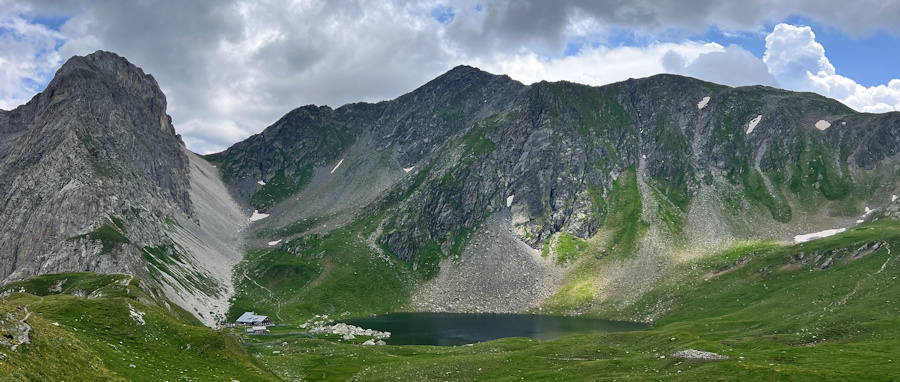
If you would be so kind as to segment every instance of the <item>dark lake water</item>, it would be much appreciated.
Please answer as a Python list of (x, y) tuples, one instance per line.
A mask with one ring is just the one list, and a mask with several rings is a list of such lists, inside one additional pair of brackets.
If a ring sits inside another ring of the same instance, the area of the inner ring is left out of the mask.
[(600, 320), (583, 318), (524, 314), (470, 314), (448, 313), (396, 313), (391, 314), (348, 320), (342, 322), (364, 328), (391, 332), (391, 337), (385, 342), (392, 345), (424, 345), (455, 346), (509, 337), (527, 337), (541, 340), (545, 340), (571, 334), (605, 333), (633, 331), (647, 329), (648, 325), (641, 323)]

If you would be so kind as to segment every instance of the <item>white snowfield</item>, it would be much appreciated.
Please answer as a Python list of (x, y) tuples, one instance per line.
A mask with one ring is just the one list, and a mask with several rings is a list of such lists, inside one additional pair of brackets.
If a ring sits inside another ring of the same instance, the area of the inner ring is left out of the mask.
[(819, 120), (819, 121), (815, 123), (815, 127), (819, 130), (823, 131), (830, 127), (831, 125), (831, 123), (827, 121), (823, 120)]
[(755, 128), (761, 120), (762, 116), (763, 115), (758, 115), (757, 117), (751, 120), (748, 124), (748, 128), (746, 132), (749, 135)]
[(411, 166), (413, 167), (403, 168), (403, 170), (407, 173), (408, 173), (414, 169), (415, 167), (416, 166)]
[(266, 182), (265, 182), (261, 180), (260, 179), (257, 183), (260, 185), (264, 185), (262, 186), (266, 185)]
[(864, 208), (864, 213), (861, 217), (861, 219), (856, 220), (856, 224), (860, 224), (864, 222), (864, 218), (869, 215), (876, 210), (870, 208), (866, 206)]
[(331, 171), (332, 175), (335, 172), (342, 163), (344, 159), (341, 159)]
[(268, 242), (268, 244), (269, 246), (273, 246), (278, 244), (282, 241), (280, 238), (279, 240), (273, 241)]
[(706, 105), (707, 107), (709, 100), (710, 102), (711, 97), (707, 96), (708, 97), (705, 97), (697, 104), (698, 110), (702, 110)]
[(798, 235), (794, 237), (794, 243), (801, 243), (809, 241), (815, 239), (822, 238), (834, 235), (845, 231), (847, 228), (841, 228), (835, 229), (826, 230), (814, 233), (806, 234), (802, 235)]
[(514, 199), (515, 195), (511, 195), (507, 197), (506, 204), (507, 207), (511, 207), (512, 203)]
[(250, 218), (249, 220), (252, 221), (257, 221), (265, 218), (269, 216), (268, 214), (259, 213), (256, 209), (253, 214)]

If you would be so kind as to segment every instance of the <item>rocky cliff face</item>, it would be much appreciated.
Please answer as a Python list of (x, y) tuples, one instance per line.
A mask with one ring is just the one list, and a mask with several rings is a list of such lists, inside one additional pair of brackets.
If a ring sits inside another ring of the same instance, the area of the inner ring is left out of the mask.
[(73, 57), (58, 72), (54, 80), (28, 103), (10, 112), (3, 112), (4, 133), (0, 138), (0, 178), (5, 179), (0, 188), (4, 201), (0, 216), (1, 278), (18, 279), (42, 273), (88, 270), (100, 272), (129, 271), (140, 263), (140, 254), (121, 244), (128, 242), (141, 246), (156, 246), (164, 241), (159, 228), (174, 211), (192, 215), (192, 206), (188, 194), (187, 160), (165, 110), (167, 101), (153, 78), (114, 54), (100, 52), (84, 57)]
[[(189, 158), (166, 112), (166, 99), (153, 77), (113, 53), (99, 51), (83, 57), (73, 57), (62, 66), (44, 91), (13, 111), (0, 111), (0, 224), (0, 280), (5, 282), (47, 273), (82, 271), (137, 274), (165, 285), (183, 283), (184, 276), (161, 274), (176, 268), (187, 268), (190, 274), (207, 274), (195, 266), (180, 266), (191, 262), (177, 258), (180, 248), (169, 235), (182, 225), (200, 223), (191, 196)], [(206, 295), (218, 288), (215, 282), (210, 282)]]
[(508, 108), (513, 97), (525, 87), (505, 76), (495, 76), (471, 67), (460, 66), (414, 91), (395, 100), (371, 104), (364, 103), (350, 104), (337, 109), (309, 105), (293, 110), (263, 132), (238, 143), (221, 153), (207, 156), (221, 167), (224, 179), (236, 187), (238, 194), (263, 211), (301, 190), (313, 180), (314, 168), (333, 165), (362, 138), (375, 153), (388, 152), (393, 161), (403, 168), (414, 166), (440, 148), (442, 143), (476, 121), (492, 114), (496, 110)]
[[(375, 209), (395, 208), (385, 219), (380, 241), (401, 258), (410, 259), (430, 242), (438, 242), (446, 254), (462, 231), (473, 228), (489, 214), (510, 208), (519, 238), (537, 248), (555, 233), (564, 232), (585, 239), (597, 234), (610, 212), (615, 182), (624, 173), (635, 172), (643, 223), (658, 223), (666, 214), (668, 235), (684, 236), (684, 225), (701, 218), (690, 214), (728, 201), (710, 201), (707, 194), (737, 193), (724, 213), (735, 216), (752, 215), (755, 220), (746, 224), (726, 224), (731, 235), (777, 237), (790, 234), (748, 227), (760, 219), (780, 224), (797, 223), (810, 213), (831, 216), (852, 216), (862, 210), (864, 202), (874, 197), (882, 204), (897, 180), (891, 162), (896, 155), (899, 114), (869, 115), (856, 113), (839, 103), (814, 94), (789, 92), (765, 87), (730, 88), (679, 76), (663, 75), (598, 87), (563, 82), (526, 85), (462, 66), (401, 98), (377, 104), (353, 104), (338, 109), (306, 107), (293, 111), (264, 132), (211, 158), (225, 164), (233, 184), (246, 185), (280, 179), (280, 169), (305, 168), (305, 178), (287, 177), (290, 191), (302, 189), (317, 166), (329, 167), (346, 154), (356, 140), (368, 134), (375, 152), (388, 151), (398, 167), (415, 169), (385, 195)], [(263, 193), (271, 182), (245, 191)], [(889, 182), (873, 183), (873, 176)], [(287, 191), (275, 203), (293, 194)]]

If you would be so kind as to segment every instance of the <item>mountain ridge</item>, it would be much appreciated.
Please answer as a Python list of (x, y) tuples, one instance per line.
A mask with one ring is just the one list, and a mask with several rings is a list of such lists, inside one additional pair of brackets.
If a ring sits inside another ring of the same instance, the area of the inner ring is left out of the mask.
[[(48, 238), (32, 234), (42, 230), (20, 222), (26, 214), (19, 199), (8, 197), (0, 214), (9, 218), (2, 234), (6, 244), (25, 238), (57, 247), (36, 257), (31, 246), (7, 245), (3, 282), (49, 272), (84, 271), (135, 273), (155, 283), (179, 304), (193, 305), (192, 312), (210, 325), (223, 319), (234, 284), (231, 267), (241, 260), (243, 249), (290, 241), (366, 221), (359, 233), (372, 253), (404, 260), (420, 279), (407, 284), (419, 309), (520, 311), (539, 307), (542, 301), (567, 289), (563, 276), (582, 260), (584, 248), (593, 248), (595, 259), (620, 258), (628, 264), (617, 279), (593, 279), (594, 285), (611, 285), (575, 312), (613, 297), (632, 302), (664, 275), (684, 253), (712, 252), (745, 239), (783, 240), (814, 230), (852, 226), (866, 209), (886, 205), (897, 189), (900, 113), (862, 114), (821, 96), (757, 86), (732, 88), (677, 75), (659, 75), (596, 87), (567, 82), (540, 82), (529, 85), (462, 65), (389, 102), (347, 104), (338, 108), (309, 105), (292, 110), (268, 128), (223, 151), (200, 158), (185, 149), (165, 111), (165, 98), (154, 78), (113, 53), (100, 52), (68, 61), (46, 90), (21, 107), (0, 114), (0, 173), (16, 174), (41, 157), (75, 158), (80, 167), (49, 177), (31, 179), (36, 195), (55, 195), (64, 203), (72, 189), (100, 191), (81, 195), (101, 201), (98, 210), (61, 221), (46, 214), (29, 221), (64, 227)], [(467, 298), (472, 292), (447, 290), (458, 283), (496, 287), (500, 295), (531, 289), (508, 305)], [(477, 245), (490, 231), (504, 244), (482, 251)], [(462, 272), (458, 262), (470, 259), (486, 262), (474, 272)], [(250, 206), (269, 216), (249, 225)], [(58, 143), (25, 144), (45, 135)], [(0, 190), (7, 195), (22, 186), (15, 182)], [(51, 134), (37, 133), (48, 126), (58, 128)]]
[[(328, 147), (331, 157), (307, 164), (312, 192), (285, 193), (284, 204), (256, 205), (272, 212), (271, 217), (256, 224), (258, 237), (284, 241), (306, 232), (325, 232), (362, 216), (375, 216), (378, 223), (369, 244), (374, 252), (385, 250), (432, 275), (445, 268), (441, 259), (464, 259), (469, 237), (492, 214), (510, 210), (515, 241), (523, 241), (536, 251), (551, 252), (560, 235), (586, 241), (599, 235), (601, 255), (637, 256), (631, 277), (647, 288), (666, 272), (674, 253), (722, 250), (736, 240), (753, 239), (788, 240), (796, 234), (853, 224), (866, 208), (885, 205), (897, 186), (895, 141), (900, 113), (858, 114), (839, 102), (811, 93), (799, 93), (758, 86), (733, 88), (675, 75), (660, 75), (596, 87), (564, 82), (540, 82), (525, 87), (506, 78), (462, 66), (406, 95), (366, 107), (383, 108), (377, 123), (363, 123), (357, 135), (369, 141)], [(457, 82), (468, 83), (467, 76), (494, 79), (493, 85), (482, 85), (475, 98), (469, 93), (465, 100), (425, 98), (430, 88)], [(370, 194), (339, 191), (358, 188), (359, 173), (388, 180)], [(327, 213), (313, 213), (306, 206), (340, 193), (354, 202), (341, 205), (336, 197)], [(268, 181), (262, 173), (246, 174), (244, 200)], [(423, 102), (410, 117), (394, 117), (390, 109), (411, 100)], [(229, 156), (240, 156), (241, 144), (207, 157), (227, 169)], [(614, 206), (613, 195), (641, 195), (637, 204)], [(474, 283), (495, 278), (487, 271), (456, 282)], [(304, 125), (300, 123), (278, 133), (303, 136)], [(648, 263), (667, 264), (658, 271), (647, 271)], [(615, 186), (622, 173), (634, 179)], [(830, 121), (831, 128), (816, 128), (818, 121)], [(618, 216), (614, 223), (603, 225), (608, 216)], [(490, 102), (487, 108), (476, 105), (478, 100)], [(466, 310), (486, 306), (475, 302)], [(466, 296), (447, 297), (456, 301)]]

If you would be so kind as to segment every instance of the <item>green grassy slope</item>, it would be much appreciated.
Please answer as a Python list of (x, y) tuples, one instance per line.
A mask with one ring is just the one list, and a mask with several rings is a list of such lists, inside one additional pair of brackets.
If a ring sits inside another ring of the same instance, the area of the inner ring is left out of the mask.
[[(25, 312), (26, 307), (31, 314), (26, 322), (31, 326), (32, 343), (23, 344), (15, 351), (2, 347), (5, 358), (0, 365), (0, 380), (118, 380), (141, 381), (184, 380), (206, 381), (239, 380), (277, 380), (255, 364), (241, 344), (235, 338), (203, 326), (187, 312), (163, 300), (160, 306), (148, 298), (149, 294), (138, 287), (139, 280), (122, 275), (80, 274), (48, 275), (12, 285), (13, 290), (32, 290), (43, 295), (14, 292), (6, 299), (0, 300), (0, 310)], [(84, 289), (71, 289), (92, 285), (101, 291), (120, 291), (103, 297), (94, 292), (92, 299), (66, 294), (45, 294), (43, 286), (53, 286), (63, 285), (63, 292)]]
[(248, 251), (244, 261), (235, 268), (236, 294), (229, 313), (229, 319), (234, 319), (247, 310), (269, 315), (283, 322), (300, 322), (315, 314), (337, 315), (347, 312), (355, 316), (389, 312), (402, 309), (409, 301), (410, 293), (416, 279), (410, 265), (391, 255), (380, 255), (373, 251), (357, 233), (357, 226), (334, 230), (324, 235), (311, 235), (292, 240), (281, 247)]
[[(366, 380), (414, 379), (419, 380), (686, 380), (894, 380), (900, 373), (896, 358), (900, 357), (900, 306), (896, 300), (900, 293), (900, 258), (891, 248), (900, 248), (900, 223), (880, 220), (857, 227), (839, 235), (802, 244), (786, 246), (774, 243), (741, 243), (720, 254), (680, 264), (674, 272), (627, 310), (607, 312), (608, 318), (624, 319), (655, 318), (654, 327), (646, 331), (600, 335), (577, 335), (546, 341), (512, 338), (461, 347), (400, 346), (369, 347), (290, 334), (278, 335), (276, 348), (250, 347), (266, 366), (285, 379)], [(673, 352), (688, 349), (709, 351), (730, 357), (726, 360), (708, 361), (673, 358)]]
[[(73, 334), (32, 312), (26, 322), (31, 328), (29, 335), (30, 343), (19, 345), (15, 351), (6, 346), (0, 346), (0, 380), (7, 381), (123, 381), (123, 379), (104, 365), (101, 359)], [(0, 318), (3, 336), (10, 335), (6, 329), (9, 322), (23, 319), (26, 315), (24, 307), (0, 298)]]
[[(230, 335), (205, 328), (158, 303), (129, 276), (81, 274), (47, 275), (5, 287), (15, 293), (0, 301), (0, 316), (8, 321), (21, 320), (28, 307), (32, 342), (12, 351), (7, 347), (0, 349), (0, 379), (7, 380), (332, 380), (565, 380), (894, 380), (900, 371), (895, 359), (900, 353), (900, 285), (895, 281), (900, 274), (900, 223), (881, 219), (831, 237), (797, 245), (757, 242), (739, 243), (724, 252), (681, 263), (640, 300), (623, 311), (603, 311), (609, 319), (654, 319), (654, 327), (646, 331), (600, 335), (576, 335), (546, 341), (512, 338), (459, 347), (404, 346), (360, 346), (358, 341), (341, 342), (332, 336), (316, 339), (298, 333), (295, 324), (316, 313), (360, 315), (401, 309), (414, 276), (412, 270), (379, 258), (351, 229), (293, 240), (283, 248), (255, 251), (241, 267), (259, 286), (245, 289), (235, 302), (235, 312), (245, 309), (281, 315), (290, 324), (273, 336), (256, 338), (246, 347)], [(687, 360), (673, 357), (674, 352), (687, 349), (709, 351), (730, 357), (719, 361)], [(277, 299), (256, 299), (269, 290)], [(59, 293), (94, 294), (94, 299)]]

